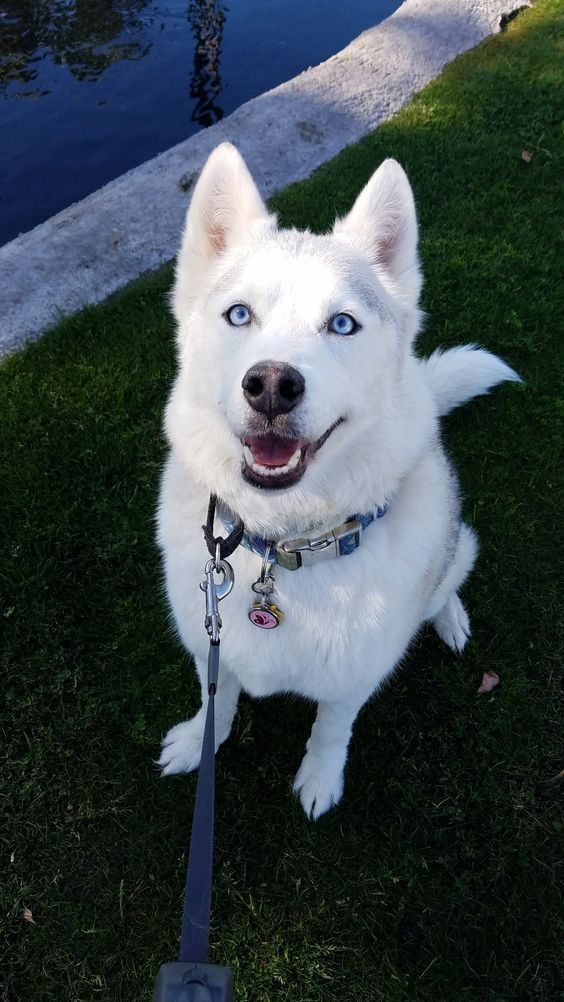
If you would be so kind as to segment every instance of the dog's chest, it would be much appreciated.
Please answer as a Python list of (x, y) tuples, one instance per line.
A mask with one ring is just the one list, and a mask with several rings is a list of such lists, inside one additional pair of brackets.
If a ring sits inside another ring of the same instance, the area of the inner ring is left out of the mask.
[[(287, 690), (314, 699), (338, 699), (358, 689), (372, 689), (398, 658), (419, 623), (421, 602), (415, 594), (402, 613), (398, 615), (398, 577), (380, 570), (386, 546), (383, 539), (349, 555), (292, 572), (279, 567), (275, 568), (275, 588), (271, 598), (283, 615), (279, 627), (263, 630), (250, 621), (249, 614), (257, 597), (251, 587), (261, 570), (261, 558), (240, 549), (232, 558), (235, 575), (235, 588), (220, 606), (223, 625), (221, 636), (223, 661), (237, 676), (250, 695), (263, 696)], [(191, 647), (203, 660), (207, 641), (203, 627), (203, 602), (183, 601), (184, 630), (192, 639)], [(196, 578), (201, 575), (194, 562), (184, 582)]]

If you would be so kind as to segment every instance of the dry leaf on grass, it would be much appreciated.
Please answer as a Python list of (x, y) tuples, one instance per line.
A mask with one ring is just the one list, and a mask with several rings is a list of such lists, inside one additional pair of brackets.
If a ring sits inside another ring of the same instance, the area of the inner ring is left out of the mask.
[(23, 911), (23, 916), (24, 920), (31, 924), (37, 924), (33, 918), (32, 912), (30, 908), (25, 908)]
[(532, 154), (527, 150), (523, 150), (521, 156), (523, 161), (527, 163), (531, 162), (532, 158)]
[(478, 689), (479, 694), (489, 693), (499, 685), (499, 675), (495, 672), (483, 672), (482, 681)]

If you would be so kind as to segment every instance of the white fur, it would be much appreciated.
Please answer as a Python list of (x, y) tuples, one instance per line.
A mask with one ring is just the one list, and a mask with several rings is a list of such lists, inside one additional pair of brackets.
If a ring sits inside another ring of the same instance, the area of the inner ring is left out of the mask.
[(474, 345), (463, 345), (450, 349), (436, 349), (429, 358), (423, 360), (427, 379), (438, 404), (439, 412), (441, 416), (476, 396), (487, 393), (493, 387), (503, 381), (520, 381), (520, 377), (504, 362), (496, 356)]
[[(294, 786), (308, 815), (315, 818), (341, 799), (349, 738), (359, 710), (402, 658), (424, 620), (432, 620), (440, 636), (455, 650), (461, 650), (469, 634), (468, 618), (457, 594), (475, 559), (476, 539), (461, 521), (456, 477), (440, 443), (438, 415), (514, 373), (492, 355), (464, 347), (420, 362), (411, 350), (419, 322), (420, 278), (415, 210), (409, 182), (398, 164), (388, 159), (375, 173), (346, 218), (327, 237), (276, 229), (238, 152), (226, 143), (213, 152), (195, 189), (178, 263), (173, 302), (178, 325), (179, 372), (166, 410), (165, 428), (171, 451), (163, 475), (158, 516), (158, 540), (164, 555), (167, 592), (182, 641), (194, 654), (200, 679), (205, 682), (208, 639), (203, 627), (203, 598), (199, 588), (207, 555), (201, 530), (210, 491), (241, 517), (249, 531), (278, 541), (336, 526), (349, 516), (388, 502), (388, 513), (365, 530), (361, 547), (350, 555), (293, 572), (277, 567), (275, 599), (286, 615), (279, 629), (263, 632), (248, 621), (252, 584), (260, 572), (261, 559), (240, 546), (233, 555), (235, 590), (222, 604), (222, 664), (216, 704), (217, 745), (228, 736), (241, 688), (258, 697), (288, 691), (317, 701), (318, 713)], [(275, 492), (255, 487), (242, 478), (242, 438), (252, 414), (240, 384), (248, 368), (269, 358), (299, 368), (306, 382), (305, 395), (291, 416), (301, 437), (315, 443), (340, 416), (345, 418), (310, 462), (298, 484)], [(167, 733), (159, 762), (165, 775), (198, 767), (207, 697), (205, 684), (199, 713)], [(350, 312), (362, 326), (354, 336), (342, 337), (327, 332), (327, 318), (338, 312)], [(248, 328), (230, 328), (223, 315), (234, 303), (249, 303), (257, 320)]]

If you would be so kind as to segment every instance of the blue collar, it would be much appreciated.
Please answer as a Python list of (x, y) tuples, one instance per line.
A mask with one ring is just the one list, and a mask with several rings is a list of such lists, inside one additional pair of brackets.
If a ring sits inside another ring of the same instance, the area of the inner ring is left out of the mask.
[[(316, 536), (302, 537), (277, 543), (249, 533), (245, 530), (241, 542), (246, 549), (255, 553), (270, 565), (277, 564), (289, 570), (296, 570), (303, 566), (309, 566), (325, 559), (349, 555), (360, 546), (363, 531), (376, 519), (383, 517), (388, 509), (388, 505), (379, 506), (372, 512), (351, 516), (345, 522), (326, 533)], [(233, 523), (224, 511), (219, 514), (224, 527), (229, 531), (233, 528)]]

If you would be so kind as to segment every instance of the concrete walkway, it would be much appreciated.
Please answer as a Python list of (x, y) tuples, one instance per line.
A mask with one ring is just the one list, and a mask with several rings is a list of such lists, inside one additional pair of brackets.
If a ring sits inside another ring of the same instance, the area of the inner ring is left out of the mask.
[(144, 272), (174, 257), (193, 182), (212, 148), (227, 139), (239, 147), (266, 198), (289, 183), (308, 177), (314, 169), (369, 132), (401, 108), (413, 94), (434, 78), (449, 61), (500, 28), (500, 18), (519, 2), (509, 0), (406, 0), (389, 19), (362, 34), (337, 55), (282, 85), (246, 103), (226, 119), (129, 172), (0, 249), (0, 354), (6, 354), (39, 335), (62, 315), (71, 314), (87, 304), (98, 302)]

